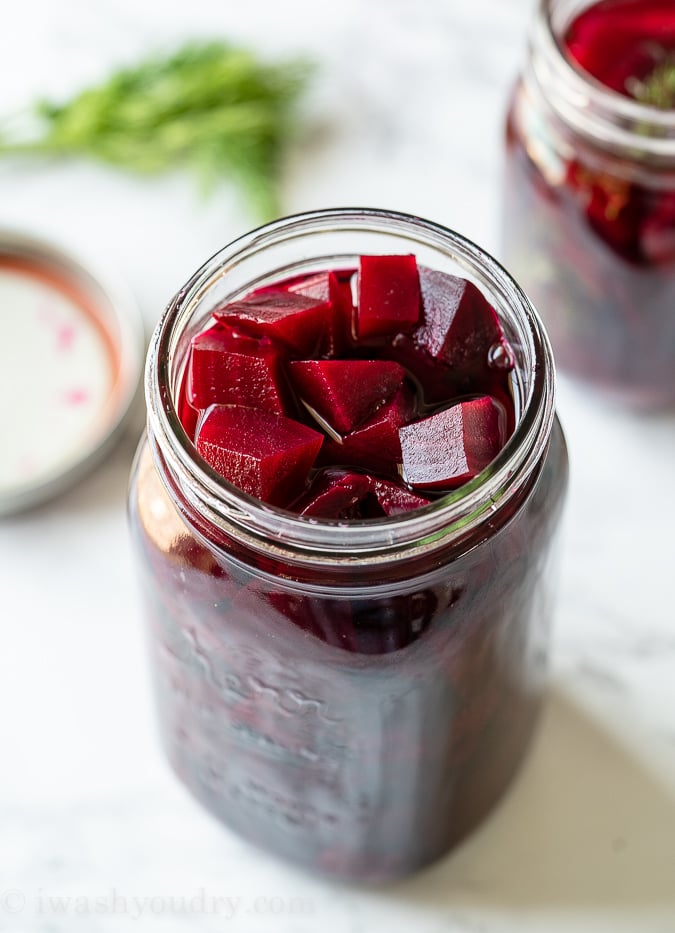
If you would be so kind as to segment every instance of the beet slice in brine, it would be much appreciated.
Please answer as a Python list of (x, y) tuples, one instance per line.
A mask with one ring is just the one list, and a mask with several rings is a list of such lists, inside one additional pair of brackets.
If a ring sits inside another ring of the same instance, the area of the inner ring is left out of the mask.
[(383, 513), (387, 516), (397, 515), (430, 504), (430, 500), (419, 495), (409, 490), (401, 484), (390, 482), (379, 477), (370, 477), (372, 490)]
[(310, 428), (284, 416), (240, 406), (226, 405), (212, 405), (205, 413), (197, 428), (196, 445), (200, 454), (220, 475), (243, 491), (271, 504), (285, 506), (299, 495), (305, 487), (307, 476), (321, 448), (323, 436)]
[(484, 397), (460, 403), (400, 429), (399, 434), (402, 453), (402, 474), (404, 481), (414, 488), (432, 490), (451, 489), (468, 481), (477, 475), (497, 456), (504, 443), (503, 415), (490, 397)]
[(354, 271), (326, 271), (292, 282), (288, 287), (288, 291), (322, 302), (328, 302), (331, 306), (329, 325), (324, 335), (323, 342), (316, 353), (321, 356), (331, 358), (340, 356), (351, 343), (354, 326), (354, 308), (352, 295), (351, 280), (354, 275)]
[(454, 371), (458, 389), (475, 392), (478, 386), (482, 385), (490, 367), (490, 361), (499, 347), (507, 348), (503, 331), (495, 310), (472, 282), (443, 272), (422, 267), (420, 271), (420, 283), (422, 295), (423, 322), (413, 335), (415, 342), (434, 358), (444, 363)]
[(401, 447), (399, 437), (399, 429), (413, 420), (416, 414), (416, 402), (414, 394), (406, 383), (370, 419), (355, 430), (343, 436), (340, 443), (331, 438), (326, 439), (321, 455), (321, 463), (331, 463), (338, 466), (353, 466), (362, 468), (374, 473), (397, 476), (401, 457)]
[(196, 409), (205, 409), (213, 404), (232, 404), (258, 408), (280, 414), (286, 410), (286, 390), (280, 351), (265, 338), (261, 339), (239, 334), (224, 325), (217, 324), (192, 338), (187, 381), (187, 397), (190, 404)]
[(341, 520), (379, 518), (403, 513), (430, 504), (428, 500), (410, 491), (401, 485), (367, 474), (344, 470), (325, 470), (315, 478), (307, 494), (295, 505), (298, 512), (307, 517)]
[(398, 363), (384, 360), (349, 360), (314, 360), (291, 362), (288, 367), (292, 383), (302, 401), (339, 434), (350, 432), (377, 411), (403, 383), (406, 373)]
[(391, 335), (412, 330), (419, 320), (420, 310), (420, 286), (416, 258), (412, 255), (396, 255), (392, 256), (361, 256), (358, 277), (358, 297), (356, 321), (356, 331), (359, 339), (363, 339)]
[(282, 344), (295, 355), (301, 357), (310, 357), (315, 355), (328, 338), (332, 309), (330, 301), (320, 300), (285, 290), (268, 288), (253, 293), (238, 301), (230, 303), (213, 311), (214, 318), (242, 333), (258, 337), (265, 336), (278, 343)]
[(369, 477), (363, 474), (340, 470), (327, 469), (318, 474), (313, 481), (307, 493), (294, 505), (294, 510), (307, 517), (347, 520), (371, 517), (384, 514), (376, 510), (372, 515), (373, 505)]

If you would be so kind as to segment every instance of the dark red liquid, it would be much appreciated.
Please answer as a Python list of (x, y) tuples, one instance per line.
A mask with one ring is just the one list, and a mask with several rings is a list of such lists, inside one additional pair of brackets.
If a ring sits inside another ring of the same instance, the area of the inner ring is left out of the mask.
[(552, 550), (565, 488), (567, 455), (556, 423), (549, 452), (535, 480), (509, 512), (495, 517), (490, 530), (464, 552), (436, 553), (415, 565), (376, 566), (368, 575), (355, 566), (341, 581), (319, 568), (311, 573), (257, 559), (232, 540), (229, 557), (202, 543), (172, 509), (146, 450), (132, 488), (131, 514), (144, 593), (160, 729), (167, 756), (180, 779), (211, 812), (250, 841), (308, 869), (339, 878), (371, 882), (406, 875), (444, 854), (480, 821), (502, 795), (522, 761), (537, 718), (545, 676), (551, 614)]

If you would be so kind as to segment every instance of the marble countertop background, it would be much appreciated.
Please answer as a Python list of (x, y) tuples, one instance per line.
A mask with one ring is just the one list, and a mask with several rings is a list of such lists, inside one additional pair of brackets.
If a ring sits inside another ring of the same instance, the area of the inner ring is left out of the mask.
[[(158, 750), (148, 685), (139, 607), (125, 517), (126, 478), (141, 424), (136, 422), (105, 465), (69, 493), (44, 507), (0, 523), (0, 929), (9, 933), (185, 930), (248, 933), (380, 933), (675, 933), (675, 546), (675, 414), (635, 418), (606, 407), (562, 379), (558, 405), (570, 446), (572, 474), (548, 705), (534, 748), (514, 788), (492, 817), (455, 854), (408, 881), (376, 892), (329, 885), (288, 868), (245, 845), (206, 816), (173, 779)], [(146, 51), (192, 36), (230, 36), (273, 56), (307, 53), (320, 64), (307, 105), (307, 133), (290, 155), (284, 178), (284, 211), (357, 204), (411, 211), (454, 227), (497, 254), (502, 116), (520, 59), (535, 0), (344, 0), (338, 5), (299, 0), (250, 0), (242, 4), (197, 0), (179, 7), (154, 0), (24, 0), (4, 12), (0, 44), (0, 114), (15, 111), (37, 95), (63, 95)], [(182, 174), (144, 181), (82, 161), (60, 164), (0, 161), (0, 224), (50, 236), (80, 254), (115, 268), (135, 292), (150, 331), (170, 296), (208, 255), (255, 223), (236, 193), (225, 186), (205, 202)]]

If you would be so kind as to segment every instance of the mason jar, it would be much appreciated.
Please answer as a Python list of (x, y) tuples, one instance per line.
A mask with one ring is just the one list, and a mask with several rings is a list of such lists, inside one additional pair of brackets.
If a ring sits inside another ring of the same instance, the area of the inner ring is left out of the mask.
[(502, 258), (542, 314), (559, 366), (610, 398), (634, 408), (662, 407), (675, 403), (675, 110), (659, 110), (606, 87), (571, 62), (564, 50), (564, 37), (574, 17), (593, 4), (585, 0), (541, 0), (531, 31), (525, 63), (508, 110), (502, 220)]
[[(234, 241), (205, 263), (171, 301), (152, 338), (146, 372), (148, 427), (136, 459), (130, 489), (130, 518), (145, 606), (159, 727), (166, 754), (179, 779), (210, 812), (251, 842), (309, 869), (339, 878), (377, 881), (405, 875), (444, 854), (485, 816), (507, 787), (521, 763), (536, 722), (544, 686), (555, 577), (556, 540), (567, 478), (566, 448), (554, 410), (554, 370), (548, 341), (533, 307), (513, 279), (484, 251), (458, 234), (418, 218), (384, 211), (343, 209), (310, 213), (281, 220)], [(496, 308), (516, 360), (511, 379), (517, 426), (503, 451), (477, 478), (425, 507), (390, 518), (346, 521), (312, 520), (262, 503), (227, 483), (201, 459), (178, 418), (177, 401), (191, 337), (204, 328), (214, 305), (283, 278), (356, 265), (360, 254), (414, 253), (420, 264), (472, 280)]]

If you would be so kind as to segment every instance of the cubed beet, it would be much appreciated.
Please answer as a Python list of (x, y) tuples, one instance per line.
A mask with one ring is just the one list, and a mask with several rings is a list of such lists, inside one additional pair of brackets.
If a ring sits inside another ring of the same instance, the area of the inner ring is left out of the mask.
[(451, 489), (470, 480), (483, 470), (498, 454), (504, 443), (500, 411), (489, 396), (460, 403), (400, 429), (399, 436), (402, 453), (402, 473), (404, 480), (414, 488), (432, 490)]
[(243, 491), (271, 504), (285, 506), (300, 494), (305, 485), (308, 473), (318, 455), (323, 439), (321, 434), (285, 416), (239, 406), (215, 405), (207, 409), (197, 428), (196, 446), (201, 456), (223, 477)]
[(416, 258), (411, 255), (397, 256), (361, 256), (358, 280), (358, 296), (356, 330), (359, 340), (413, 330), (419, 319), (420, 311), (420, 286)]
[(326, 340), (330, 325), (332, 307), (329, 301), (316, 299), (281, 289), (267, 289), (217, 309), (213, 313), (216, 319), (243, 333), (259, 336), (266, 336), (285, 347), (294, 355), (304, 358), (314, 356)]
[(327, 469), (318, 474), (307, 493), (295, 506), (302, 516), (338, 520), (378, 518), (403, 513), (429, 504), (429, 500), (410, 491), (400, 483), (396, 483), (363, 473), (357, 473), (349, 470)]
[(310, 360), (289, 363), (289, 369), (292, 382), (301, 400), (318, 414), (338, 434), (350, 432), (380, 409), (402, 384), (406, 374), (404, 369), (397, 363), (384, 360)]
[(217, 324), (192, 338), (188, 371), (187, 394), (189, 403), (196, 409), (204, 409), (213, 404), (232, 404), (258, 408), (280, 414), (285, 411), (288, 392), (282, 367), (280, 350), (267, 340), (241, 335), (221, 324)]
[(369, 470), (374, 473), (397, 476), (401, 460), (401, 449), (399, 437), (399, 428), (413, 420), (416, 414), (416, 400), (412, 391), (405, 383), (400, 390), (366, 422), (355, 430), (343, 436), (339, 442), (329, 438), (325, 442), (321, 457), (322, 462), (343, 466), (349, 465)]

